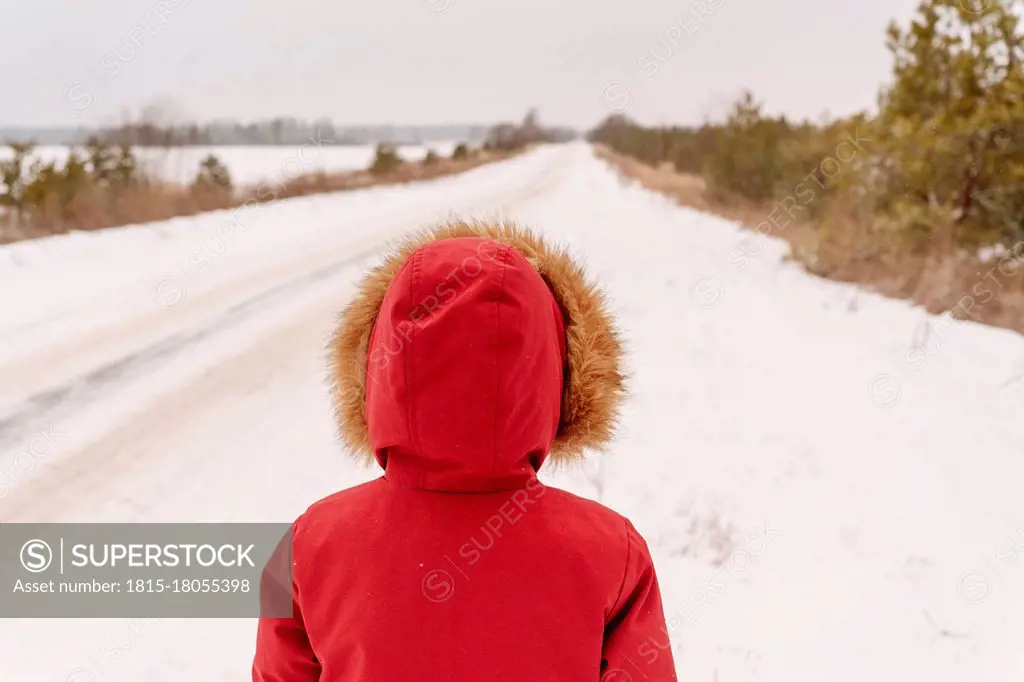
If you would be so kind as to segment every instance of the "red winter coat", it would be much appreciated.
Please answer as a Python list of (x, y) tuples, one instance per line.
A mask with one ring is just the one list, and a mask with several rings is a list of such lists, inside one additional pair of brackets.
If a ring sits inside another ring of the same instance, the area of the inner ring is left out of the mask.
[(318, 501), (294, 523), (294, 618), (260, 620), (253, 672), (254, 682), (598, 682), (658, 682), (676, 679), (655, 571), (645, 542), (628, 520), (596, 503), (541, 484), (535, 475), (546, 458), (571, 458), (608, 440), (622, 391), (619, 344), (600, 295), (567, 256), (515, 227), (449, 225), (411, 241), (366, 278), (356, 299), (344, 313), (332, 350), (333, 388), (342, 434), (352, 450), (372, 455), (384, 470), (383, 477)]

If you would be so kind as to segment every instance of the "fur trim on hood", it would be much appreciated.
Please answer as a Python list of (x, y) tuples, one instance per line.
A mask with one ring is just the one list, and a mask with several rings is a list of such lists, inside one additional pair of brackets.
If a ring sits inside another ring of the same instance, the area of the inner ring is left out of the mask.
[(514, 225), (455, 222), (420, 232), (407, 239), (363, 279), (355, 298), (342, 313), (329, 348), (329, 363), (332, 395), (341, 436), (353, 453), (360, 457), (373, 457), (366, 417), (367, 352), (373, 327), (389, 287), (402, 266), (417, 249), (437, 241), (467, 237), (485, 238), (513, 248), (530, 262), (545, 281), (562, 311), (565, 324), (567, 366), (564, 377), (559, 424), (550, 455), (555, 462), (580, 458), (585, 448), (602, 449), (612, 437), (624, 391), (621, 343), (602, 292), (586, 279), (583, 268), (571, 258), (565, 249), (550, 246), (537, 234)]

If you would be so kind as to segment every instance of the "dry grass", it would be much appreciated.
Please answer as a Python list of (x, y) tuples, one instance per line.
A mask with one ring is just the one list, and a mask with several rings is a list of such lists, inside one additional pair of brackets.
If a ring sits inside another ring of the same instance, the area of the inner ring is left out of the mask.
[(236, 203), (230, 192), (189, 187), (167, 183), (139, 183), (113, 195), (93, 187), (77, 193), (63, 209), (56, 200), (33, 209), (16, 224), (10, 215), (6, 223), (0, 215), (0, 244), (76, 231), (86, 231), (138, 223), (157, 221), (230, 207)]
[[(855, 283), (892, 298), (909, 299), (935, 314), (949, 312), (957, 319), (967, 319), (1024, 333), (1024, 264), (1009, 260), (985, 262), (967, 252), (941, 253), (916, 253), (894, 244), (886, 244), (884, 238), (871, 231), (870, 219), (857, 206), (841, 207), (831, 215), (834, 225), (827, 240), (813, 223), (795, 221), (785, 227), (766, 232), (789, 242), (791, 257), (813, 274), (834, 280)], [(738, 198), (723, 200), (710, 196), (703, 179), (696, 175), (676, 172), (670, 165), (655, 168), (599, 145), (596, 154), (624, 176), (638, 181), (644, 187), (671, 197), (681, 205), (716, 214), (754, 229), (768, 221), (777, 204), (756, 205)], [(1016, 253), (1024, 256), (1023, 248)]]
[[(646, 188), (666, 195), (676, 200), (679, 204), (718, 215), (741, 223), (752, 229), (767, 219), (773, 207), (758, 206), (737, 196), (726, 201), (711, 197), (703, 178), (697, 174), (676, 172), (670, 163), (655, 168), (602, 146), (597, 146), (597, 153), (599, 157), (614, 167), (620, 174), (638, 181)], [(786, 227), (785, 232), (810, 232), (808, 225), (794, 224)], [(787, 234), (786, 238), (792, 240), (794, 234)], [(802, 238), (806, 239), (810, 236), (805, 234)]]
[(214, 188), (155, 182), (139, 183), (114, 195), (95, 187), (79, 192), (64, 209), (55, 201), (30, 212), (16, 226), (11, 216), (0, 215), (0, 244), (70, 232), (158, 221), (253, 203), (264, 203), (302, 196), (429, 180), (464, 172), (483, 165), (509, 158), (518, 152), (479, 151), (464, 159), (438, 159), (435, 163), (405, 162), (386, 174), (372, 174), (367, 170), (333, 173), (318, 172), (297, 176), (284, 183), (266, 183), (232, 192)]
[(464, 172), (486, 164), (510, 158), (514, 153), (481, 150), (469, 157), (457, 160), (439, 158), (433, 165), (420, 162), (407, 162), (384, 174), (374, 174), (366, 170), (336, 173), (320, 172), (298, 176), (280, 187), (258, 186), (243, 192), (240, 204), (249, 201), (271, 201), (313, 194), (342, 191), (428, 180)]

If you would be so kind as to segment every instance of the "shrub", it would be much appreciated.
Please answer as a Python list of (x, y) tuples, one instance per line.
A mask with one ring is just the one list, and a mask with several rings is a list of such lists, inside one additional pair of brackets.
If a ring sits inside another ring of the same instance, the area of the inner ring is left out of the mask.
[(923, 213), (944, 217), (935, 221), (914, 217), (907, 224), (908, 230), (924, 229), (934, 237), (936, 249), (947, 251), (956, 244), (975, 245), (1000, 239), (1009, 244), (1024, 237), (1024, 33), (1021, 29), (1019, 0), (988, 0), (984, 12), (971, 11), (957, 0), (924, 0), (907, 31), (891, 24), (887, 41), (895, 62), (893, 86), (883, 95), (878, 129), (879, 145), (887, 161), (886, 181), (878, 186), (884, 209), (894, 215), (919, 216)]
[(459, 160), (468, 158), (469, 154), (468, 148), (465, 143), (459, 143), (453, 150), (451, 157), (452, 160)]
[(128, 144), (121, 144), (117, 150), (115, 163), (110, 176), (111, 181), (113, 185), (121, 187), (126, 187), (138, 181), (139, 177), (137, 161), (131, 148)]
[(43, 211), (47, 211), (62, 216), (66, 215), (69, 207), (78, 195), (83, 192), (93, 179), (90, 175), (85, 163), (78, 157), (77, 153), (71, 152), (62, 167), (55, 162), (33, 164), (29, 174), (30, 178), (24, 190), (25, 205)]
[[(130, 147), (125, 146), (118, 148), (104, 142), (95, 137), (90, 137), (85, 144), (86, 162), (89, 166), (92, 179), (99, 184), (107, 185), (114, 181), (119, 174), (119, 168), (124, 151), (131, 155)], [(134, 172), (134, 158), (130, 164)]]
[(26, 162), (34, 147), (32, 144), (10, 143), (11, 158), (4, 160), (0, 160), (0, 206), (13, 211), (16, 219), (20, 218), (25, 206), (25, 200), (24, 196), (27, 183), (28, 170), (26, 166)]
[(435, 151), (431, 149), (426, 154), (422, 162), (425, 165), (434, 165), (439, 162), (439, 157)]
[(394, 146), (386, 143), (379, 143), (376, 149), (374, 159), (370, 167), (370, 172), (376, 175), (384, 175), (390, 173), (400, 166), (403, 162)]
[(207, 189), (230, 190), (232, 187), (232, 182), (229, 170), (215, 155), (210, 154), (202, 160), (196, 177), (193, 184), (199, 187)]

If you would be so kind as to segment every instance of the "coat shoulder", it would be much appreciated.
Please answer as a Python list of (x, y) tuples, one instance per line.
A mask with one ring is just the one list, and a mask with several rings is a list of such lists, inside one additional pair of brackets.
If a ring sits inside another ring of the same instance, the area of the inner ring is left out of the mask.
[(558, 517), (566, 520), (573, 528), (580, 541), (601, 544), (606, 550), (625, 551), (631, 526), (626, 517), (595, 501), (587, 499), (557, 488), (548, 487), (552, 497), (551, 503), (558, 511)]
[(363, 515), (376, 497), (379, 489), (385, 484), (381, 477), (334, 493), (311, 504), (307, 509), (295, 522), (295, 530), (296, 536), (313, 534), (338, 528), (339, 518)]
[(605, 618), (609, 617), (621, 599), (633, 565), (649, 563), (647, 547), (640, 535), (626, 517), (599, 503), (555, 488), (548, 488), (551, 492), (551, 511), (555, 512), (552, 516), (559, 518), (565, 531), (562, 539), (563, 555), (570, 554), (579, 570), (571, 572), (577, 578), (585, 574), (591, 574), (603, 593)]

